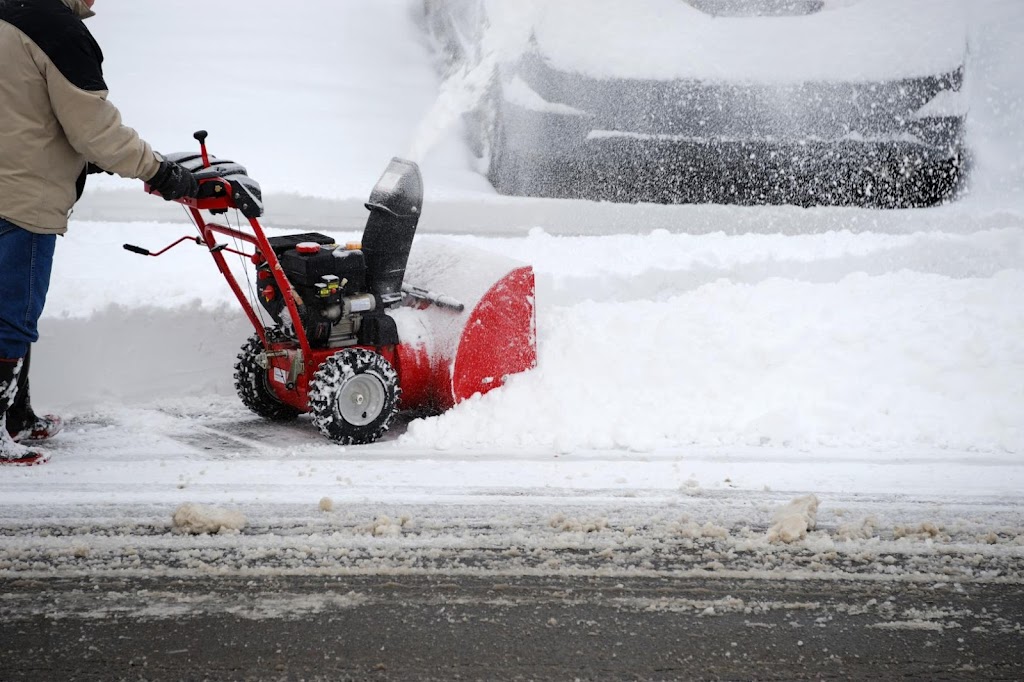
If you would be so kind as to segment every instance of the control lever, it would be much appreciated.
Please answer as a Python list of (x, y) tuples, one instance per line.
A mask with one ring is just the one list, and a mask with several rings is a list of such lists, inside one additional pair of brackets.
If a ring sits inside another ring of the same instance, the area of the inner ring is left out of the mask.
[(203, 163), (203, 167), (206, 168), (210, 167), (209, 158), (205, 142), (208, 136), (208, 132), (204, 130), (200, 130), (195, 132), (193, 136), (200, 144)]

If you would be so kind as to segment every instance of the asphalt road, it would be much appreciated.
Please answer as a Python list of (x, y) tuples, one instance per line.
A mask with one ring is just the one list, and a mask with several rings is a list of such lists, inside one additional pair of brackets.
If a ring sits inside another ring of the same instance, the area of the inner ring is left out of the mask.
[(332, 577), (74, 578), (0, 580), (0, 680), (435, 680), (902, 679), (943, 680), (1024, 678), (1024, 585), (991, 583), (924, 583), (869, 580), (799, 580), (656, 578), (410, 576), (397, 574)]

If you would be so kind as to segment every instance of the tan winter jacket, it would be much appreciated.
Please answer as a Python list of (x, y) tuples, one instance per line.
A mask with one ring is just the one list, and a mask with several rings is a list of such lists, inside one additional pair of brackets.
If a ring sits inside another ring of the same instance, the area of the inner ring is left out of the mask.
[(30, 231), (45, 234), (66, 232), (69, 213), (84, 186), (86, 162), (124, 177), (148, 180), (158, 171), (160, 159), (134, 130), (122, 124), (119, 110), (107, 100), (107, 88), (102, 75), (102, 52), (82, 20), (94, 14), (82, 0), (0, 0), (0, 216)]

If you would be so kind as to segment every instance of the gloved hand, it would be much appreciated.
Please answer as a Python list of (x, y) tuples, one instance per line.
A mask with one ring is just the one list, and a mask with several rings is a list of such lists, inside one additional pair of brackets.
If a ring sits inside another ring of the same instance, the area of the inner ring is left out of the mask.
[(186, 197), (195, 197), (198, 193), (198, 184), (192, 173), (177, 163), (165, 160), (160, 163), (158, 171), (148, 182), (152, 189), (159, 193), (166, 200), (174, 200)]

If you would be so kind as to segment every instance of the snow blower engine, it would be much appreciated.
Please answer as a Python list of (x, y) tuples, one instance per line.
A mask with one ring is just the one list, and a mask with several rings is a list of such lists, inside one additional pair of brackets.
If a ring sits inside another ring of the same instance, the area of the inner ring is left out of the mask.
[[(372, 443), (385, 433), (399, 408), (436, 412), (503, 385), (508, 377), (536, 366), (533, 268), (501, 256), (438, 239), (412, 248), (422, 207), (423, 187), (419, 167), (411, 161), (393, 158), (369, 196), (367, 222), (360, 243), (338, 244), (333, 237), (317, 232), (267, 237), (258, 219), (263, 215), (262, 190), (241, 164), (208, 156), (205, 131), (196, 132), (201, 152), (167, 155), (194, 174), (199, 184), (198, 197), (181, 199), (200, 235), (182, 238), (156, 253), (126, 243), (126, 250), (155, 257), (188, 240), (207, 248), (256, 332), (242, 348), (235, 365), (235, 387), (243, 403), (259, 416), (280, 422), (310, 412), (315, 426), (328, 438), (345, 444)], [(254, 280), (242, 287), (224, 254), (236, 254), (254, 266)], [(207, 221), (202, 212), (219, 215), (238, 210), (248, 221), (250, 230)], [(407, 271), (421, 287), (406, 284)]]
[[(280, 265), (291, 288), (303, 329), (312, 348), (335, 348), (353, 345), (384, 346), (399, 344), (397, 324), (385, 311), (403, 303), (406, 296), (428, 300), (460, 313), (465, 306), (447, 297), (433, 296), (425, 291), (402, 285), (421, 209), (422, 187), (418, 168), (411, 162), (394, 159), (366, 205), (371, 212), (361, 242), (338, 245), (334, 238), (318, 233), (310, 233), (269, 238), (268, 242)], [(259, 301), (278, 326), (289, 327), (285, 298), (273, 275), (270, 260), (257, 258), (256, 276)]]

